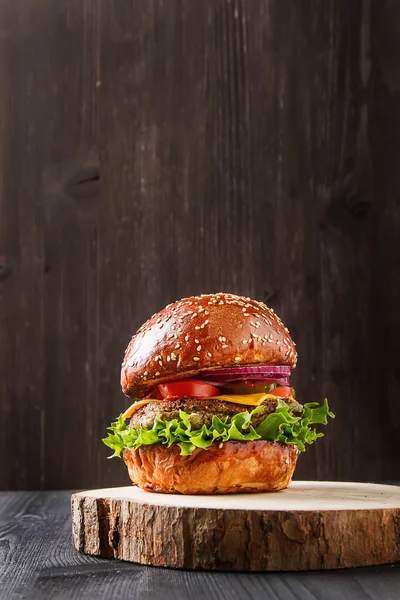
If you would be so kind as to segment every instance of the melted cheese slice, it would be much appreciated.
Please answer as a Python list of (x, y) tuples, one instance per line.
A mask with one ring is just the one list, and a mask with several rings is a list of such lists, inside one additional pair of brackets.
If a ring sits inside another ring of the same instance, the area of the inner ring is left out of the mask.
[[(276, 399), (281, 397), (273, 394), (261, 393), (254, 393), (256, 394), (233, 395), (222, 395), (211, 398), (206, 398), (203, 400), (218, 400), (251, 406), (259, 406), (267, 399)], [(152, 399), (146, 399), (134, 403), (122, 414), (123, 418), (129, 418), (138, 410), (147, 404), (153, 402), (162, 402), (162, 400)]]
[(154, 402), (160, 401), (161, 400), (153, 399), (143, 399), (145, 400), (138, 401), (134, 403), (123, 413), (122, 417), (126, 419), (129, 418), (138, 410), (149, 403)]

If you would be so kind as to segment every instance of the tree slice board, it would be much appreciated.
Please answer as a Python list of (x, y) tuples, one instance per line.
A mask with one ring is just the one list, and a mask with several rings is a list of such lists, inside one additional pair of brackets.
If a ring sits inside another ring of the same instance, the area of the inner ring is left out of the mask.
[(383, 564), (400, 560), (400, 487), (365, 483), (296, 481), (286, 490), (281, 492), (207, 496), (168, 495), (145, 492), (134, 486), (81, 492), (72, 495), (73, 543), (78, 550), (88, 554), (152, 565), (191, 569), (265, 571), (327, 569)]

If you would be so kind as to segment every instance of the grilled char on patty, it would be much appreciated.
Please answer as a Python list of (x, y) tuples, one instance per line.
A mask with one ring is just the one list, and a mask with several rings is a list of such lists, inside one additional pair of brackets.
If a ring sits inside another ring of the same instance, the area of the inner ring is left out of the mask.
[[(182, 410), (187, 413), (193, 429), (200, 429), (204, 424), (208, 427), (210, 426), (214, 415), (222, 419), (226, 417), (232, 417), (241, 412), (247, 411), (251, 412), (255, 407), (250, 405), (242, 405), (220, 400), (187, 398), (182, 399), (152, 402), (139, 409), (131, 418), (129, 428), (133, 429), (139, 426), (151, 428), (157, 415), (163, 420), (168, 421), (175, 419), (180, 419), (179, 414)], [(253, 427), (257, 427), (266, 417), (270, 413), (275, 412), (277, 404), (277, 400), (273, 399), (266, 399), (261, 405), (264, 409), (252, 417), (251, 423)], [(301, 412), (303, 408), (299, 403), (292, 399), (283, 399), (289, 405), (293, 406), (297, 412)]]

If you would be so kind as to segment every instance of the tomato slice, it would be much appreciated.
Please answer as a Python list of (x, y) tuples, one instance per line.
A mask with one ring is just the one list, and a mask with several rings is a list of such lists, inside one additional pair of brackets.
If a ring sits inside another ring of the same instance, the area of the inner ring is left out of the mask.
[(287, 397), (291, 397), (293, 394), (293, 388), (285, 386), (279, 386), (281, 387), (276, 387), (273, 391), (274, 395), (286, 398)]
[(277, 382), (273, 380), (244, 380), (231, 383), (224, 386), (224, 390), (230, 393), (239, 395), (243, 394), (266, 393), (270, 393), (277, 388)]
[(197, 380), (183, 380), (181, 381), (168, 383), (159, 385), (158, 388), (164, 400), (171, 400), (188, 397), (201, 398), (208, 398), (219, 395), (219, 389), (213, 385)]

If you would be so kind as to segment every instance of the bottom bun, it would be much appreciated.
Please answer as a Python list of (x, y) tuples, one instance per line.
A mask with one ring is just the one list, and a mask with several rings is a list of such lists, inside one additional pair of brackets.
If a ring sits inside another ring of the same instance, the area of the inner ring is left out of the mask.
[(147, 491), (166, 493), (197, 494), (216, 494), (275, 491), (287, 488), (291, 481), (299, 453), (297, 446), (259, 440), (246, 442), (230, 441), (224, 443), (220, 446), (212, 445), (207, 450), (197, 449), (189, 456), (181, 456), (179, 447), (175, 444), (169, 448), (165, 445), (159, 444), (141, 447), (136, 450), (124, 450), (123, 459), (128, 468), (129, 475), (134, 484)]

